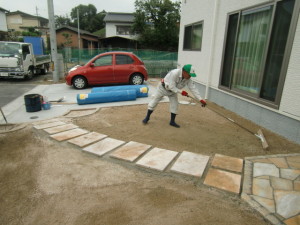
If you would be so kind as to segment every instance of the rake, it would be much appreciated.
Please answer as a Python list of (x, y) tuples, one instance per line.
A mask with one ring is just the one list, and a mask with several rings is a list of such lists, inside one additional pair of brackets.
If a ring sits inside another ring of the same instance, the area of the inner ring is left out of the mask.
[[(252, 131), (238, 123), (232, 119), (213, 109), (209, 107), (206, 107), (210, 110), (224, 118), (235, 124), (241, 128), (245, 130), (253, 135), (258, 138), (259, 138), (262, 144), (263, 149), (267, 149), (269, 146), (265, 138), (261, 129), (258, 130), (257, 133), (252, 132)], [(201, 104), (198, 100), (193, 97), (189, 95), (187, 97), (191, 98), (192, 99), (200, 104)]]

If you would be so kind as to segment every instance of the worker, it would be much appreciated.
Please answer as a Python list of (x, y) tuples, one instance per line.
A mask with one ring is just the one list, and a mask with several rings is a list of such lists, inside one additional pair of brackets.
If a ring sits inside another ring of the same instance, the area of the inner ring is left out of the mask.
[(190, 64), (185, 64), (183, 68), (171, 70), (161, 81), (158, 85), (157, 90), (152, 100), (149, 102), (148, 107), (147, 115), (142, 122), (146, 125), (150, 119), (150, 116), (155, 109), (157, 105), (164, 96), (168, 96), (170, 103), (170, 108), (171, 116), (170, 125), (179, 128), (180, 126), (175, 121), (176, 116), (178, 111), (178, 98), (177, 94), (179, 93), (183, 96), (190, 96), (186, 91), (179, 90), (187, 86), (193, 94), (201, 103), (202, 107), (206, 107), (206, 102), (200, 95), (193, 82), (190, 78), (196, 76), (193, 66)]

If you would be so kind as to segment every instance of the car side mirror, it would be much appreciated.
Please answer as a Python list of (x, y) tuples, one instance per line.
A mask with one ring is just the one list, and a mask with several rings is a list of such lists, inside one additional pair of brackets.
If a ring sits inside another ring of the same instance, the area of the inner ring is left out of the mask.
[(92, 63), (91, 62), (90, 67), (94, 67), (95, 65), (96, 64)]

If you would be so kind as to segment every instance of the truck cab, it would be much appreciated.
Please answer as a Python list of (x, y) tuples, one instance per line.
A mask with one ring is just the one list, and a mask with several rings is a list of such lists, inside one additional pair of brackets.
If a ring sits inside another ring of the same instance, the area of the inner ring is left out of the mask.
[(23, 79), (25, 78), (30, 79), (36, 74), (44, 74), (48, 71), (50, 62), (50, 55), (38, 56), (33, 55), (33, 48), (31, 43), (15, 42), (0, 42), (0, 78), (10, 78)]

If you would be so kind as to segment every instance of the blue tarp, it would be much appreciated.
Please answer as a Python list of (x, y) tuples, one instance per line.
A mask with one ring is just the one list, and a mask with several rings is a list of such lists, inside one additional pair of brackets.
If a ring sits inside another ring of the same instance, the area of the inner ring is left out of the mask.
[(96, 93), (80, 94), (77, 95), (77, 102), (79, 105), (86, 104), (103, 103), (110, 102), (127, 101), (136, 100), (136, 91), (134, 90), (121, 90), (117, 91), (101, 92)]
[(148, 93), (149, 89), (147, 86), (148, 85), (123, 85), (119, 86), (114, 86), (100, 87), (92, 88), (91, 93), (108, 92), (116, 91), (127, 90), (135, 90), (137, 98), (142, 97), (148, 97)]

